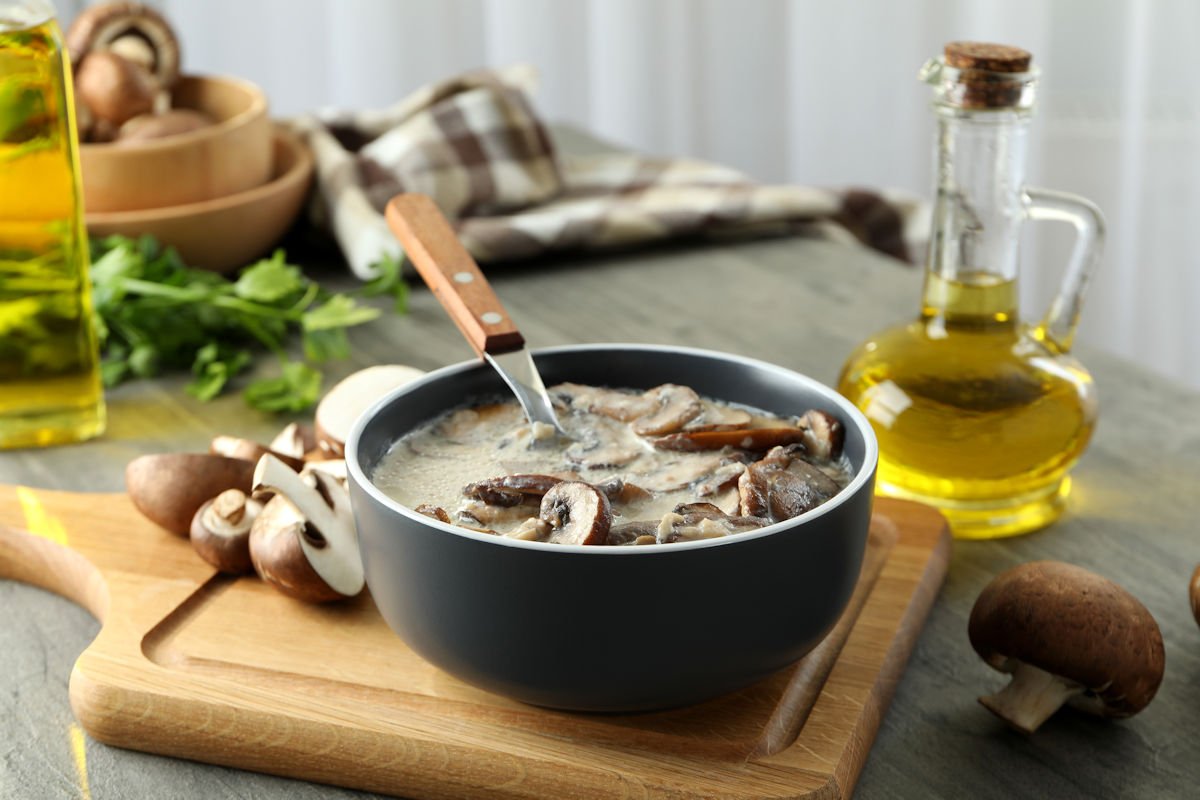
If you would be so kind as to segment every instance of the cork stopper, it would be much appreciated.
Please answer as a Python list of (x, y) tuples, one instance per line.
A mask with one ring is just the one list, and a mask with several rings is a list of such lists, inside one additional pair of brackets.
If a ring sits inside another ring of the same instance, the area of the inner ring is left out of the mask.
[(1032, 56), (1028, 51), (1014, 46), (980, 42), (957, 41), (946, 44), (944, 48), (944, 64), (959, 71), (957, 78), (956, 105), (969, 109), (1002, 109), (1022, 105), (1023, 93), (1028, 83), (1027, 76), (1031, 69)]
[(1028, 71), (1032, 58), (1031, 54), (1026, 50), (1012, 46), (980, 42), (959, 41), (946, 44), (944, 48), (945, 63), (951, 67), (962, 70), (979, 70), (1006, 73), (1022, 73)]

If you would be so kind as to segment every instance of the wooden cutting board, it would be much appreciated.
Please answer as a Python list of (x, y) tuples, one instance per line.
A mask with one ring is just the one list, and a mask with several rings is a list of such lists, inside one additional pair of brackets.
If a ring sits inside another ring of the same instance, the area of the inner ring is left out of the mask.
[(89, 609), (103, 623), (99, 635), (79, 657), (70, 680), (70, 703), (89, 734), (112, 745), (412, 798), (847, 797), (853, 789), (890, 698), (946, 571), (950, 539), (942, 516), (921, 505), (879, 498), (861, 579), (844, 617), (826, 640), (804, 660), (745, 690), (687, 709), (639, 715), (585, 715), (545, 710), (510, 701), (462, 683), (424, 662), (388, 629), (367, 595), (345, 604), (317, 607), (291, 601), (256, 579), (222, 577), (195, 556), (188, 543), (141, 519), (124, 495), (78, 494), (0, 486), (0, 575), (56, 591)]

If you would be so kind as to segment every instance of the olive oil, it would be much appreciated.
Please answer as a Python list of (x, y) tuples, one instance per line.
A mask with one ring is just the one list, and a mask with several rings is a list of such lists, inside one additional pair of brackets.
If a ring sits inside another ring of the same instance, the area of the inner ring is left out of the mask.
[[(63, 50), (59, 28), (53, 19), (0, 18), (0, 448), (43, 445), (81, 440), (101, 433), (105, 420), (96, 337), (91, 314), (87, 243), (82, 207), (70, 70)], [(26, 17), (43, 6), (16, 4)]]
[(1097, 407), (1092, 379), (1078, 362), (1058, 350), (1036, 329), (1021, 324), (1017, 318), (1016, 282), (987, 273), (962, 272), (952, 281), (929, 273), (920, 319), (879, 333), (861, 345), (845, 364), (838, 390), (865, 412), (878, 436), (881, 454), (876, 485), (882, 493), (930, 503), (945, 512), (957, 537), (990, 538), (1020, 533), (1047, 525), (1061, 514), (1070, 485), (1067, 473), (1086, 448), (1096, 421)]

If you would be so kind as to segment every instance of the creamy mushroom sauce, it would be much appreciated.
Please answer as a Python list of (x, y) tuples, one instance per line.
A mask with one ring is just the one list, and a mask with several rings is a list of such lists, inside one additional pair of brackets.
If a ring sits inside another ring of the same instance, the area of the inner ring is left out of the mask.
[[(702, 412), (679, 425), (668, 400), (648, 392), (561, 384), (550, 389), (560, 422), (573, 441), (559, 441), (550, 426), (528, 422), (516, 401), (494, 402), (448, 411), (400, 437), (375, 467), (370, 480), (393, 500), (424, 513), (443, 509), (453, 525), (524, 539), (547, 539), (545, 528), (531, 525), (539, 515), (540, 493), (530, 494), (518, 505), (493, 505), (465, 494), (468, 485), (505, 476), (547, 476), (608, 486), (614, 535), (607, 544), (647, 544), (722, 536), (762, 527), (780, 518), (763, 510), (754, 525), (721, 523), (676, 513), (680, 504), (711, 503), (733, 519), (748, 520), (738, 484), (749, 463), (760, 462), (770, 447), (755, 449), (733, 446), (689, 452), (658, 447), (662, 436), (690, 436), (709, 429), (751, 434), (755, 429), (792, 429), (798, 433), (804, 429), (801, 417), (783, 418), (765, 412), (700, 397)], [(840, 455), (840, 440), (834, 458), (824, 459), (805, 454), (803, 468), (816, 472), (832, 494), (847, 486), (852, 476), (848, 462)], [(752, 438), (740, 437), (737, 444), (754, 446)]]

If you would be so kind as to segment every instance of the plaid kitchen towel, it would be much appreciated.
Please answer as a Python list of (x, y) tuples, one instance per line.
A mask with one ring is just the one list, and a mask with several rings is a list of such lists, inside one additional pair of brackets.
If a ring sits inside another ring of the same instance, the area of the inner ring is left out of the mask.
[(381, 216), (389, 199), (402, 191), (429, 194), (455, 226), (461, 240), (478, 261), (491, 262), (524, 258), (557, 250), (626, 247), (675, 237), (792, 231), (830, 238), (859, 240), (901, 259), (907, 258), (902, 213), (897, 205), (871, 192), (754, 184), (736, 170), (692, 159), (655, 159), (624, 152), (583, 155), (560, 154), (527, 98), (536, 77), (531, 67), (519, 66), (500, 71), (480, 70), (423, 88), (395, 106), (379, 111), (321, 113), (292, 121), (293, 127), (306, 138), (316, 158), (320, 194), (319, 217), (332, 229), (355, 274), (368, 279), (383, 254), (399, 255), (400, 247)]

